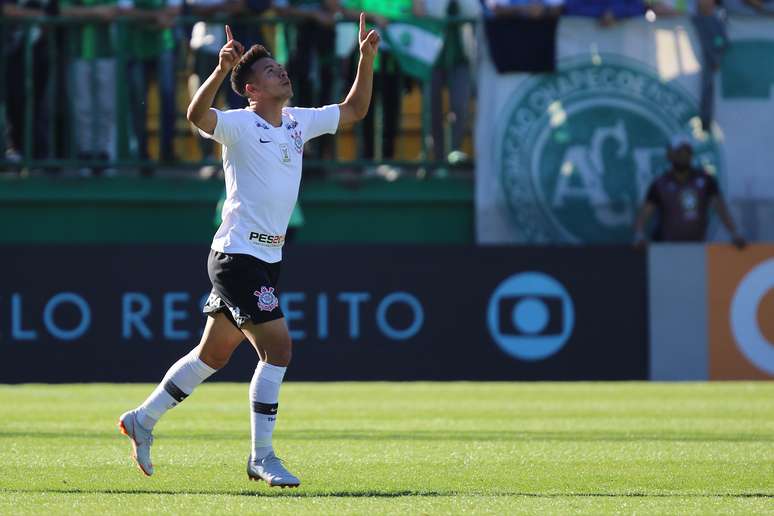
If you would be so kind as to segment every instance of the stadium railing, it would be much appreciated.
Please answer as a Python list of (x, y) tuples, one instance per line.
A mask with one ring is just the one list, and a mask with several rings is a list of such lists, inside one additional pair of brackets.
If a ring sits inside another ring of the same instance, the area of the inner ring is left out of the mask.
[[(23, 48), (23, 75), (16, 80), (24, 81), (24, 90), (31, 93), (24, 97), (24, 131), (19, 151), (20, 159), (11, 159), (3, 153), (0, 157), (0, 170), (76, 169), (82, 167), (108, 167), (118, 169), (139, 169), (146, 167), (196, 168), (206, 165), (218, 165), (220, 160), (187, 160), (178, 158), (171, 162), (161, 162), (155, 159), (143, 160), (133, 157), (127, 70), (130, 57), (126, 34), (132, 21), (121, 19), (110, 22), (102, 22), (86, 18), (48, 17), (17, 19), (0, 18), (0, 37), (5, 38), (11, 30), (20, 31)], [(105, 161), (79, 159), (77, 155), (71, 101), (63, 93), (71, 96), (79, 93), (67, 89), (67, 63), (70, 38), (77, 37), (77, 29), (85, 25), (112, 24), (116, 51), (116, 127), (115, 158)], [(417, 137), (419, 149), (414, 158), (389, 160), (379, 159), (363, 159), (359, 149), (353, 159), (305, 159), (306, 166), (322, 169), (342, 168), (357, 170), (384, 164), (418, 170), (472, 170), (471, 162), (451, 163), (446, 159), (450, 149), (445, 148), (440, 159), (431, 159), (428, 147), (431, 133), (431, 80), (420, 81), (412, 79), (418, 83), (421, 93), (420, 123)], [(34, 31), (43, 31), (52, 43), (45, 46), (49, 65), (45, 98), (35, 98), (32, 72), (33, 60)], [(48, 151), (46, 157), (34, 157), (35, 135), (33, 131), (35, 104), (44, 101), (49, 109), (47, 127)], [(230, 23), (230, 19), (222, 16), (209, 18), (180, 16), (175, 25), (178, 56), (181, 45), (187, 50), (189, 33), (178, 29), (191, 26), (198, 21), (210, 21), (216, 23)], [(239, 17), (238, 24), (256, 23), (265, 31), (271, 31), (281, 25), (293, 25), (299, 23), (295, 18), (257, 16), (253, 17)], [(0, 82), (0, 150), (5, 151), (7, 130), (6, 81)], [(344, 98), (349, 87), (347, 79), (334, 72), (333, 98), (327, 102), (337, 102)], [(475, 19), (457, 17), (439, 21), (445, 35), (465, 24), (478, 23)], [(184, 113), (176, 102), (176, 140), (188, 130)], [(5, 77), (8, 69), (6, 51), (0, 53), (0, 69)], [(362, 149), (362, 128), (357, 126), (354, 134), (357, 148)], [(178, 62), (176, 66), (176, 92), (181, 87), (179, 74), (182, 64)], [(449, 65), (443, 54), (435, 65), (444, 67)], [(470, 123), (466, 131), (469, 149)], [(377, 114), (382, 109), (375, 98)], [(338, 156), (340, 152), (334, 147), (333, 155)], [(353, 23), (348, 19), (338, 23)], [(338, 136), (334, 141), (342, 144)], [(379, 128), (374, 131), (378, 138)]]

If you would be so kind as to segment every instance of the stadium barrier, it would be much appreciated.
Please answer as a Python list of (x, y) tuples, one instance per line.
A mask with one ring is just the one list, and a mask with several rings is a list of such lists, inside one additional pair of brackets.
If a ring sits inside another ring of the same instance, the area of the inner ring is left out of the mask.
[[(52, 169), (90, 167), (131, 168), (159, 166), (174, 167), (195, 167), (220, 164), (220, 160), (202, 158), (198, 149), (185, 116), (189, 93), (185, 91), (191, 57), (188, 42), (190, 34), (181, 35), (198, 21), (245, 26), (260, 27), (260, 36), (253, 35), (251, 41), (264, 43), (279, 61), (287, 65), (297, 42), (289, 35), (299, 33), (304, 20), (270, 14), (257, 16), (178, 16), (175, 22), (175, 140), (178, 148), (176, 157), (165, 159), (157, 136), (163, 125), (160, 100), (149, 94), (147, 119), (149, 155), (158, 159), (141, 158), (137, 150), (137, 139), (131, 118), (130, 66), (135, 43), (132, 32), (138, 22), (122, 16), (112, 22), (76, 17), (48, 16), (33, 18), (0, 18), (0, 34), (8, 34), (9, 50), (0, 52), (0, 70), (9, 75), (15, 74), (26, 92), (36, 92), (34, 73), (45, 73), (45, 92), (25, 95), (21, 102), (23, 131), (15, 159), (0, 154), (0, 169)], [(395, 157), (385, 157), (380, 139), (385, 129), (381, 120), (385, 109), (377, 83), (372, 106), (378, 117), (374, 130), (374, 157), (364, 158), (365, 131), (360, 123), (351, 132), (348, 128), (331, 140), (330, 156), (309, 156), (305, 163), (308, 168), (331, 169), (344, 165), (348, 167), (373, 167), (380, 164), (418, 168), (470, 170), (470, 161), (450, 162), (446, 157), (452, 149), (447, 134), (437, 143), (440, 151), (432, 155), (432, 99), (434, 95), (431, 82), (433, 68), (448, 69), (455, 65), (444, 48), (444, 42), (454, 32), (471, 33), (475, 18), (450, 17), (446, 19), (395, 20), (382, 30), (384, 48), (389, 44), (398, 70), (398, 90), (403, 92), (416, 83), (411, 101), (409, 120), (399, 120)], [(111, 136), (111, 154), (108, 159), (85, 159), (77, 153), (73, 102), (60, 102), (64, 91), (71, 100), (76, 95), (91, 95), (96, 103), (99, 85), (93, 77), (87, 92), (75, 92), (72, 77), (73, 50), (80, 47), (82, 29), (110, 25), (114, 53), (107, 58), (115, 64), (115, 127)], [(323, 98), (317, 70), (305, 70), (312, 79), (317, 106), (342, 101), (350, 88), (349, 79), (356, 65), (357, 29), (355, 20), (342, 20), (336, 23), (335, 44), (322, 60), (332, 68), (329, 98)], [(8, 108), (6, 81), (0, 81), (0, 149), (6, 149), (6, 115)], [(45, 72), (35, 71), (35, 60), (39, 60)], [(294, 71), (296, 76), (290, 78), (301, 83), (301, 71)], [(40, 121), (37, 112), (42, 105), (45, 113)], [(401, 139), (401, 132), (409, 133), (409, 138)], [(420, 41), (431, 48), (419, 48)], [(181, 138), (188, 147), (182, 150)], [(451, 130), (444, 124), (444, 134)], [(469, 153), (470, 145), (463, 143)]]
[[(214, 231), (213, 223), (220, 224), (220, 212), (215, 208), (223, 190), (223, 182), (161, 177), (151, 181), (141, 178), (117, 177), (106, 180), (79, 180), (65, 181), (44, 177), (0, 178), (0, 244), (111, 244), (115, 243), (132, 244), (165, 243), (170, 244), (208, 244)], [(404, 178), (391, 182), (370, 178), (353, 182), (332, 180), (304, 180), (299, 199), (305, 216), (304, 224), (295, 230), (295, 241), (301, 243), (367, 243), (371, 242), (396, 243), (468, 244), (474, 240), (473, 184), (470, 178), (447, 177), (442, 179), (424, 179)]]
[[(646, 255), (626, 247), (574, 248), (513, 248), (450, 246), (299, 246), (288, 249), (279, 288), (281, 305), (295, 343), (294, 362), (287, 375), (291, 380), (642, 380), (648, 378), (646, 274)], [(177, 358), (196, 344), (205, 318), (199, 311), (210, 289), (205, 270), (208, 247), (180, 245), (88, 246), (6, 246), (0, 254), (0, 346), (5, 358), (0, 365), (0, 382), (157, 381)], [(245, 343), (216, 378), (243, 381), (250, 377), (257, 358)]]
[[(280, 302), (295, 344), (294, 362), (288, 374), (291, 380), (693, 380), (774, 379), (774, 287), (774, 245), (753, 245), (744, 250), (714, 245), (653, 245), (646, 254), (627, 247), (595, 247), (341, 246), (295, 246), (288, 249), (279, 288)], [(196, 344), (205, 319), (199, 310), (208, 293), (205, 245), (63, 246), (4, 246), (0, 260), (0, 347), (5, 359), (0, 365), (0, 383), (35, 382), (157, 381), (176, 358)], [(241, 381), (249, 378), (257, 357), (245, 343), (217, 379)]]
[(753, 245), (741, 252), (728, 245), (675, 245), (653, 246), (649, 251), (650, 333), (650, 377), (654, 380), (713, 380), (774, 379), (774, 297), (774, 245)]

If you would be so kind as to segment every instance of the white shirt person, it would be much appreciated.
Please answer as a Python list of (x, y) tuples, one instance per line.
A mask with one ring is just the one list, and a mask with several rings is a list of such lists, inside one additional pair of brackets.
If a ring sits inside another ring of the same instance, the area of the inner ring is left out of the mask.
[[(193, 96), (186, 116), (199, 130), (222, 144), (227, 196), (223, 210), (223, 221), (214, 238), (207, 267), (214, 289), (204, 309), (209, 315), (199, 345), (170, 368), (162, 381), (141, 406), (122, 414), (118, 426), (132, 441), (132, 455), (145, 475), (154, 474), (150, 454), (153, 426), (167, 411), (187, 398), (195, 387), (226, 364), (236, 347), (247, 338), (260, 358), (250, 385), (252, 450), (248, 459), (247, 471), (249, 479), (266, 481), (270, 486), (297, 487), (301, 481), (288, 471), (273, 452), (272, 437), (277, 415), (279, 390), (292, 354), (292, 344), (275, 291), (282, 256), (281, 248), (300, 185), (304, 142), (312, 138), (363, 119), (370, 105), (373, 79), (373, 66), (380, 40), (378, 32), (365, 30), (365, 14), (360, 14), (360, 59), (354, 84), (343, 103), (314, 109), (284, 107), (294, 92), (284, 68), (261, 45), (255, 45), (246, 52), (242, 44), (234, 39), (229, 26), (225, 28), (227, 42), (220, 51), (218, 65)], [(211, 107), (218, 90), (230, 71), (232, 89), (249, 100), (248, 108), (221, 112)]]
[(275, 127), (249, 108), (226, 111), (216, 111), (217, 124), (211, 138), (223, 145), (223, 162), (226, 185), (226, 199), (223, 205), (222, 222), (213, 240), (212, 248), (220, 252), (248, 254), (270, 263), (280, 261), (287, 226), (297, 199), (302, 175), (303, 149), (306, 142), (323, 134), (336, 132), (340, 119), (339, 105), (330, 105), (322, 108), (282, 108), (282, 125)]

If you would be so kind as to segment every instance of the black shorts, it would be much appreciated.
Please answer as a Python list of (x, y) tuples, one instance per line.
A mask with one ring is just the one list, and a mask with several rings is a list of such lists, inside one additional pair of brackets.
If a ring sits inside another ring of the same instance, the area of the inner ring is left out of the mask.
[(268, 263), (246, 254), (228, 254), (211, 250), (208, 259), (207, 269), (213, 288), (203, 309), (204, 314), (213, 315), (218, 312), (223, 312), (240, 329), (247, 321), (259, 324), (285, 317), (280, 307), (276, 287), (280, 271), (280, 262)]

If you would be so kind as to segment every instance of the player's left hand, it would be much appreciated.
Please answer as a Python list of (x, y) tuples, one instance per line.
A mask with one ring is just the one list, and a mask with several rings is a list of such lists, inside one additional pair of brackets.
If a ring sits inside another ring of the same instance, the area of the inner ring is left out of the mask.
[(366, 26), (365, 13), (360, 13), (359, 43), (361, 56), (372, 59), (374, 59), (377, 54), (378, 49), (381, 39), (377, 31), (373, 29), (366, 33)]

